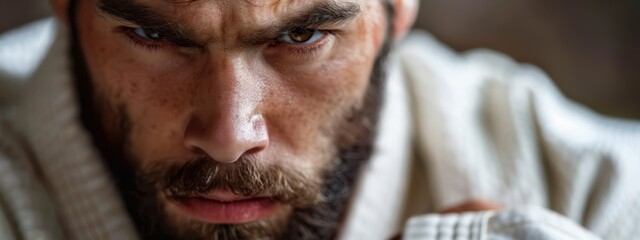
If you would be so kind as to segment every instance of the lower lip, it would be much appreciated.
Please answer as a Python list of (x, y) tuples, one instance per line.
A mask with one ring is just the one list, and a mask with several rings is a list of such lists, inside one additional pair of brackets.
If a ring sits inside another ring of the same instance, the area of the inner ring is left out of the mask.
[(181, 208), (194, 218), (206, 222), (218, 224), (240, 224), (263, 220), (272, 215), (278, 208), (279, 204), (274, 200), (267, 198), (256, 198), (237, 201), (225, 202), (201, 198), (188, 198), (179, 201)]

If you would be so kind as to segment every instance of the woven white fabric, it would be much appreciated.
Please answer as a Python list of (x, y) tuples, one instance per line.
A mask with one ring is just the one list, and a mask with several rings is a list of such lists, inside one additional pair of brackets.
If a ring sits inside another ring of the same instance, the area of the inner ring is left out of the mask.
[(489, 212), (483, 213), (475, 213), (455, 214), (441, 215), (433, 214), (416, 217), (407, 222), (406, 229), (403, 234), (403, 239), (411, 240), (413, 239), (436, 240), (454, 240), (461, 239), (478, 240), (485, 239), (487, 222), (493, 213)]
[[(41, 65), (32, 74), (32, 78), (23, 86), (26, 90), (15, 103), (3, 111), (1, 122), (7, 133), (0, 136), (0, 156), (0, 169), (3, 179), (15, 179), (16, 183), (3, 182), (0, 198), (2, 207), (13, 231), (12, 236), (4, 237), (5, 233), (0, 232), (0, 239), (9, 239), (13, 237), (20, 239), (136, 239), (136, 233), (126, 213), (104, 164), (101, 160), (86, 131), (79, 122), (77, 105), (69, 70), (68, 51), (69, 42), (66, 37), (66, 30), (58, 24), (50, 24), (48, 31), (56, 32), (49, 39), (42, 39), (52, 43)], [(43, 35), (23, 35), (27, 38)]]
[[(496, 213), (497, 220), (489, 221), (485, 235), (491, 239), (590, 239), (584, 236), (597, 236), (606, 239), (632, 239), (640, 235), (640, 229), (636, 227), (640, 216), (640, 179), (637, 173), (640, 169), (640, 122), (613, 118), (600, 115), (563, 97), (544, 73), (534, 66), (518, 64), (506, 56), (487, 50), (477, 50), (461, 55), (453, 52), (425, 33), (414, 33), (398, 49), (413, 99), (419, 160), (425, 168), (419, 173), (427, 179), (424, 184), (411, 188), (411, 192), (423, 192), (428, 198), (420, 202), (432, 207), (426, 211), (434, 211), (455, 205), (470, 199), (484, 199), (497, 202), (529, 217), (536, 216), (529, 226), (517, 225), (510, 229), (499, 228), (494, 225), (517, 221), (519, 214)], [(553, 229), (546, 227), (563, 221), (577, 224), (562, 235), (553, 234)]]

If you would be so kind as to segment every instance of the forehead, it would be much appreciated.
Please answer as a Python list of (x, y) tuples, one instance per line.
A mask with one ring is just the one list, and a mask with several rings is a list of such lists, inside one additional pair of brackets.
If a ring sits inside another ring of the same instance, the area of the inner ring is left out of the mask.
[[(213, 25), (217, 24), (226, 23), (230, 25), (246, 26), (247, 25), (267, 25), (282, 19), (292, 17), (298, 13), (310, 11), (316, 9), (330, 9), (336, 11), (349, 8), (346, 6), (357, 6), (359, 9), (360, 1), (356, 0), (222, 0), (200, 0), (189, 6), (182, 6), (182, 10), (188, 12), (199, 12), (208, 18)], [(181, 8), (180, 3), (173, 3), (177, 5), (176, 9)]]
[(276, 18), (286, 16), (286, 15), (319, 7), (325, 7), (356, 6), (358, 7), (367, 2), (372, 2), (375, 0), (97, 0), (99, 6), (107, 6), (111, 8), (117, 8), (120, 10), (134, 10), (142, 8), (168, 18), (197, 18), (202, 15), (206, 15), (209, 17), (207, 22), (215, 22), (217, 20), (228, 19), (239, 20), (252, 19), (262, 22), (267, 22)]

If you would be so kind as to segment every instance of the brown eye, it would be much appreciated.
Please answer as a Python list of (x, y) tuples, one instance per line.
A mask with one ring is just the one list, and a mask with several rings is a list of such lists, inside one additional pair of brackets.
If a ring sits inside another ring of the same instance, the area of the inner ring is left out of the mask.
[(307, 29), (299, 28), (282, 34), (279, 38), (280, 41), (288, 44), (297, 45), (309, 45), (314, 43), (321, 39), (325, 34), (327, 32), (323, 31), (314, 29)]
[(303, 43), (309, 41), (314, 35), (314, 30), (304, 29), (296, 29), (288, 34), (291, 40), (292, 40), (297, 43)]

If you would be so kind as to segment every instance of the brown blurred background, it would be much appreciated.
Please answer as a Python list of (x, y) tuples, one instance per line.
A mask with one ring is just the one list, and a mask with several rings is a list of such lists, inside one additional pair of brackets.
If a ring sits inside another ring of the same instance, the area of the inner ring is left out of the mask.
[[(522, 62), (532, 63), (539, 66), (547, 72), (567, 96), (600, 112), (623, 117), (640, 119), (640, 0), (426, 0), (422, 0), (418, 26), (431, 32), (442, 41), (459, 51), (475, 48), (489, 48), (503, 52)], [(0, 0), (0, 33), (35, 19), (49, 16), (48, 0)]]

